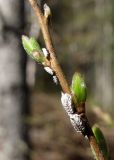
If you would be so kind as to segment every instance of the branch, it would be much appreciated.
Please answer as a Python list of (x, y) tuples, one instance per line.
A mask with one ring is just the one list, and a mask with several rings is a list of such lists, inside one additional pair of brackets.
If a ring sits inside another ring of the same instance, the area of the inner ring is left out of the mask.
[(65, 77), (61, 69), (61, 67), (60, 67), (56, 58), (54, 49), (52, 41), (49, 30), (46, 17), (43, 15), (39, 6), (35, 0), (29, 0), (30, 3), (33, 8), (36, 15), (38, 19), (38, 21), (40, 25), (42, 32), (45, 43), (47, 49), (50, 54), (50, 57), (51, 67), (56, 74), (58, 78), (63, 91), (66, 93), (66, 92), (69, 93), (70, 93), (70, 89)]
[[(64, 93), (66, 93), (72, 96), (70, 88), (65, 77), (59, 64), (57, 60), (55, 52), (52, 41), (48, 25), (48, 15), (44, 14), (46, 13), (43, 14), (38, 4), (37, 4), (36, 0), (29, 0), (30, 3), (36, 15), (41, 28), (42, 32), (46, 47), (49, 53), (50, 57), (49, 59), (50, 63), (50, 67), (55, 73), (60, 83), (60, 85)], [(76, 111), (75, 117), (76, 115), (81, 118), (80, 119), (84, 125), (85, 129), (84, 133), (82, 134), (88, 138), (92, 151), (93, 153), (94, 151), (95, 156), (97, 159), (98, 160), (104, 160), (104, 158), (102, 153), (98, 145), (95, 137), (90, 126), (86, 116), (85, 113), (85, 103), (78, 106), (76, 106), (76, 98), (75, 100), (73, 96), (73, 103), (76, 107)], [(45, 10), (44, 11), (45, 13)]]

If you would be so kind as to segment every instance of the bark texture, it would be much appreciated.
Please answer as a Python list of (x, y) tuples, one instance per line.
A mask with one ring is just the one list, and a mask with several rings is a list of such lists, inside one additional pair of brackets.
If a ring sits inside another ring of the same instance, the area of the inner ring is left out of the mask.
[(23, 56), (26, 56), (22, 53), (22, 49), (20, 41), (20, 34), (23, 28), (24, 24), (24, 1), (22, 0), (8, 0), (4, 1), (0, 0), (0, 159), (3, 160), (23, 160), (24, 158), (24, 143), (22, 140), (22, 110), (25, 106), (26, 93), (25, 90), (25, 62), (26, 58)]

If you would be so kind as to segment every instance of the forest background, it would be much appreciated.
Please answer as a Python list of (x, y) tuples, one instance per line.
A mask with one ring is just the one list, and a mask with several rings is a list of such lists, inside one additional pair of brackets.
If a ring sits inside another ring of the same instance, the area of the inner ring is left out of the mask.
[[(40, 29), (35, 16), (27, 0), (8, 0), (4, 1), (0, 0), (0, 159), (5, 160), (19, 160), (31, 158), (33, 160), (62, 160), (77, 159), (88, 160), (92, 158), (88, 143), (78, 134), (75, 134), (73, 129), (65, 113), (61, 106), (60, 99), (60, 88), (55, 86), (51, 78), (42, 68), (42, 67), (26, 56), (22, 47), (21, 40), (21, 35), (24, 34), (35, 37), (43, 47), (42, 35), (40, 33)], [(74, 72), (81, 72), (84, 76), (87, 84), (88, 92), (87, 110), (91, 125), (98, 123), (103, 131), (109, 146), (111, 157), (114, 157), (113, 152), (114, 142), (113, 138), (114, 130), (113, 124), (114, 100), (114, 54), (113, 56), (114, 48), (114, 4), (113, 0), (70, 0), (70, 2), (67, 0), (46, 0), (52, 11), (52, 17), (50, 21), (50, 27), (52, 36), (58, 59), (70, 84)], [(43, 0), (37, 3), (44, 4)]]

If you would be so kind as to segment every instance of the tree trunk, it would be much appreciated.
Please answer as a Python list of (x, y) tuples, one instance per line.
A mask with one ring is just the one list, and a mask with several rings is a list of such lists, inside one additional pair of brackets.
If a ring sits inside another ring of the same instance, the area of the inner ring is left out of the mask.
[(111, 14), (111, 1), (109, 0), (104, 0), (98, 1), (100, 0), (95, 0), (96, 2), (96, 15), (99, 20), (100, 20), (100, 24), (98, 24), (99, 34), (98, 40), (99, 44), (97, 47), (97, 53), (95, 56), (95, 81), (96, 85), (95, 96), (101, 106), (103, 106), (106, 111), (111, 111), (112, 99), (112, 51), (111, 47), (112, 41), (112, 25), (109, 18), (109, 10)]
[(25, 86), (25, 60), (26, 60), (25, 56), (22, 52), (22, 49), (20, 41), (21, 37), (20, 36), (20, 31), (22, 31), (24, 24), (24, 4), (23, 0), (8, 0), (4, 1), (0, 0), (0, 159), (3, 160), (23, 160), (24, 158), (23, 146), (24, 142), (22, 140), (22, 110), (25, 106), (26, 95)]

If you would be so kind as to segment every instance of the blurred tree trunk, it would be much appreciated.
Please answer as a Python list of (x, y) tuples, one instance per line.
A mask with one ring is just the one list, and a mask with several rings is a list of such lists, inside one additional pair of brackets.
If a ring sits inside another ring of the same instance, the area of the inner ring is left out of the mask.
[(112, 87), (113, 89), (112, 82), (112, 51), (111, 47), (112, 43), (112, 25), (110, 20), (112, 8), (111, 1), (109, 0), (95, 0), (96, 2), (96, 7), (95, 9), (96, 15), (99, 20), (98, 28), (99, 32), (99, 38), (98, 40), (99, 44), (97, 49), (97, 53), (95, 56), (95, 81), (96, 85), (95, 96), (101, 106), (103, 106), (105, 110), (110, 111), (111, 111), (112, 99)]
[(24, 26), (24, 1), (22, 0), (8, 0), (4, 1), (0, 0), (0, 160), (22, 160), (24, 159), (23, 144), (24, 144), (22, 140), (22, 108), (25, 108), (26, 92), (25, 87), (26, 89), (25, 80), (25, 64), (26, 60), (25, 56), (22, 52), (22, 49), (20, 41), (20, 30), (21, 32)]

